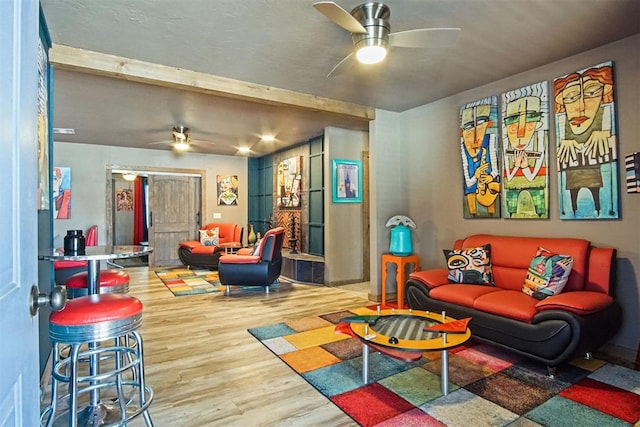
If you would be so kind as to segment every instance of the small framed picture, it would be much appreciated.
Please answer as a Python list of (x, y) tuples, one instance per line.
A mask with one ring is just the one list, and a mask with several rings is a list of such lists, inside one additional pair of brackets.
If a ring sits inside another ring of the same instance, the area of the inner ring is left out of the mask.
[(333, 183), (333, 202), (340, 203), (357, 203), (362, 202), (362, 165), (361, 161), (347, 160), (339, 160), (337, 159), (333, 161), (332, 181)]

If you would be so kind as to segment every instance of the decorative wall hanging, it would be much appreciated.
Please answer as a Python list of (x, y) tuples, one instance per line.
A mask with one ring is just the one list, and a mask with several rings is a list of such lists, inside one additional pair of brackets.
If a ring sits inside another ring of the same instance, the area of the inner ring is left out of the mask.
[(626, 181), (627, 193), (640, 193), (640, 152), (637, 152), (629, 154), (625, 157), (625, 163)]
[(67, 219), (71, 218), (71, 169), (67, 167), (54, 167), (53, 172), (53, 202), (54, 200), (53, 215), (54, 219)]
[(464, 198), (463, 203), (464, 218), (493, 217), (500, 217), (500, 171), (498, 161), (499, 151), (497, 117), (498, 113), (497, 96), (492, 96), (463, 105), (460, 110), (460, 145), (462, 161)]
[(565, 75), (554, 80), (554, 94), (557, 134), (557, 148), (559, 207), (561, 219), (604, 219), (619, 218), (619, 188), (615, 112), (613, 63), (609, 61), (592, 67)]
[(133, 211), (133, 189), (116, 189), (116, 211)]
[(232, 205), (237, 205), (238, 195), (238, 179), (237, 175), (216, 175), (217, 185), (217, 205), (229, 206)]
[(362, 202), (361, 185), (362, 187), (362, 166), (361, 161), (343, 160), (333, 160), (333, 166), (332, 177), (333, 189), (332, 193), (333, 197), (333, 202), (350, 203)]
[(548, 150), (549, 116), (548, 82), (541, 82), (507, 92), (502, 94), (502, 156), (503, 174), (502, 217), (507, 218), (549, 218)]
[(50, 207), (50, 180), (49, 173), (50, 169), (49, 158), (49, 70), (47, 52), (44, 46), (41, 38), (38, 38), (38, 92), (37, 96), (38, 124), (37, 142), (38, 144), (38, 185), (37, 189), (38, 205), (38, 210), (48, 210)]
[(298, 156), (285, 159), (278, 164), (277, 175), (277, 208), (288, 208), (299, 209), (301, 206), (301, 181), (302, 177), (301, 172), (301, 156)]

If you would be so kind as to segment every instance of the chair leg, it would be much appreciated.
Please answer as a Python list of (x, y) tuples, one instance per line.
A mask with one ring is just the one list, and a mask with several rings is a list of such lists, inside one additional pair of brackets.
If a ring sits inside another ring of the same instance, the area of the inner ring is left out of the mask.
[(269, 294), (270, 290), (270, 286), (268, 285), (266, 286), (265, 287), (265, 293)]
[(225, 295), (230, 295), (230, 285), (226, 285)]

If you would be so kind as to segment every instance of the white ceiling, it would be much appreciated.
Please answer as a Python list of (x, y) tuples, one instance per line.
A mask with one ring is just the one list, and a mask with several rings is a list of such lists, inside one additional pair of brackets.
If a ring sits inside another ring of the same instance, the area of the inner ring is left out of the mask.
[[(391, 32), (428, 27), (457, 27), (463, 29), (456, 47), (445, 49), (392, 49), (384, 63), (365, 68), (361, 66), (341, 75), (327, 79), (326, 74), (351, 51), (350, 34), (325, 18), (312, 7), (314, 0), (41, 0), (54, 46), (61, 45), (219, 76), (259, 85), (277, 88), (393, 111), (402, 111), (618, 40), (640, 32), (640, 0), (385, 0), (391, 11)], [(192, 138), (216, 143), (193, 146), (193, 151), (235, 155), (239, 146), (252, 147), (252, 155), (263, 155), (321, 134), (325, 125), (367, 130), (367, 121), (337, 114), (239, 99), (63, 69), (54, 73), (54, 127), (76, 128), (76, 135), (55, 135), (54, 140), (169, 150), (170, 144), (149, 144), (170, 139), (172, 125), (190, 126)], [(275, 133), (276, 143), (259, 143), (259, 135), (266, 132)], [(362, 1), (343, 0), (336, 2), (349, 11)]]

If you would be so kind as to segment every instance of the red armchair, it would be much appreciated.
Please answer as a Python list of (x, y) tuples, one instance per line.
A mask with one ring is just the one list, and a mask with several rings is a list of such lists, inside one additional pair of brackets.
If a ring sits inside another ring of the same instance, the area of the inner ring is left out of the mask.
[(230, 223), (209, 223), (202, 227), (200, 231), (218, 229), (218, 245), (205, 246), (200, 240), (185, 241), (179, 244), (178, 252), (179, 258), (183, 264), (189, 268), (194, 267), (202, 267), (212, 269), (217, 268), (219, 258), (230, 248), (242, 247), (243, 227)]
[(277, 280), (280, 275), (282, 264), (282, 257), (281, 252), (284, 234), (284, 227), (277, 227), (266, 232), (252, 254), (244, 255), (246, 254), (224, 255), (219, 258), (218, 270), (220, 283), (226, 287), (226, 293), (229, 294), (231, 285), (246, 286), (263, 286), (268, 294), (270, 285)]

